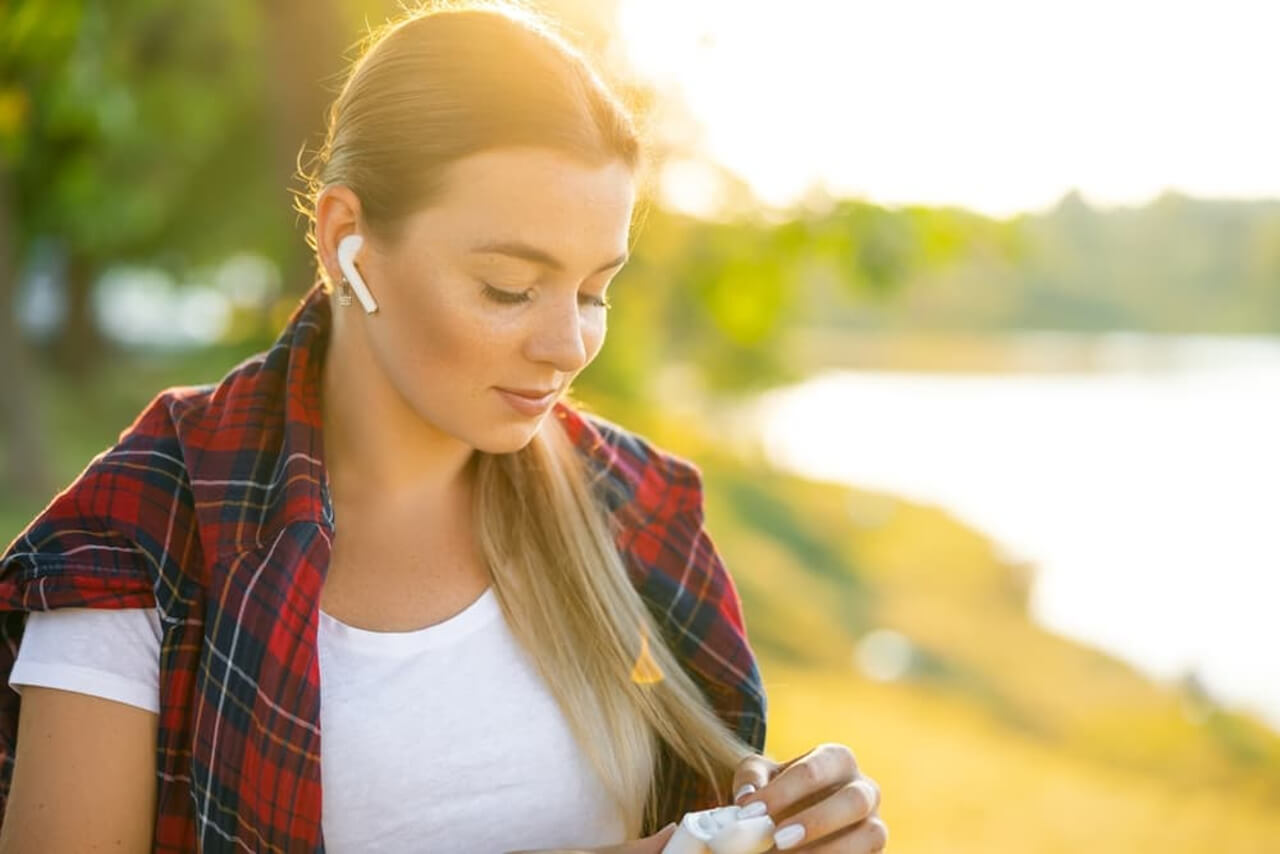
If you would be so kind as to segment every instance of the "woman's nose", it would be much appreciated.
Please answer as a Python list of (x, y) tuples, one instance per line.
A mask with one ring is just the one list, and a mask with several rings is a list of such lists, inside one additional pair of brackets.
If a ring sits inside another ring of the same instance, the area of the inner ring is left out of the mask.
[(537, 328), (533, 331), (529, 346), (531, 359), (552, 362), (561, 372), (572, 373), (584, 367), (587, 357), (587, 348), (583, 338), (582, 308), (577, 302), (577, 293), (572, 293), (569, 299), (558, 298), (545, 300), (544, 310), (537, 319)]

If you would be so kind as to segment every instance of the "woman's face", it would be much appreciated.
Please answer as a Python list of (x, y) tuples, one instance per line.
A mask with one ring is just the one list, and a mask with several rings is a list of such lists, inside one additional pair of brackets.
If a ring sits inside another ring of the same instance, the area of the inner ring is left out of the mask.
[[(446, 190), (436, 202), (411, 216), (395, 246), (380, 245), (368, 236), (355, 261), (380, 308), (377, 314), (366, 316), (357, 301), (344, 310), (360, 317), (373, 356), (396, 391), (422, 419), (474, 448), (498, 454), (519, 449), (532, 438), (558, 398), (599, 352), (606, 334), (606, 308), (601, 305), (612, 279), (626, 260), (634, 195), (633, 176), (621, 159), (594, 168), (547, 149), (512, 147), (482, 151), (450, 165)], [(499, 389), (554, 393), (537, 413), (522, 412)]]

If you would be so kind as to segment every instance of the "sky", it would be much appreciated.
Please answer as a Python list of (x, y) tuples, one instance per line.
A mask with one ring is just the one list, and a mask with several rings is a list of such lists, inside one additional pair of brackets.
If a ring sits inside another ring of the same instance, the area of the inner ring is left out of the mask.
[[(697, 155), (742, 177), (766, 205), (788, 206), (819, 184), (833, 195), (861, 197), (884, 204), (957, 205), (998, 217), (1048, 208), (1073, 188), (1097, 206), (1141, 205), (1167, 189), (1212, 198), (1280, 198), (1280, 96), (1280, 2), (1274, 0), (1195, 2), (1131, 0), (967, 0), (963, 2), (828, 0), (788, 0), (787, 4), (732, 0), (620, 0), (619, 19), (624, 54), (638, 72), (677, 93), (695, 119)], [(694, 213), (714, 208), (716, 184), (697, 161), (673, 164), (662, 185), (666, 202)]]

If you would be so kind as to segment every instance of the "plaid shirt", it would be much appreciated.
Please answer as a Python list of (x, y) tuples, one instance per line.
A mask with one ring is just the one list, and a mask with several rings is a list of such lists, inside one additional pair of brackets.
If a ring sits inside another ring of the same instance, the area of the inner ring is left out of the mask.
[[(0, 818), (9, 798), (21, 697), (7, 685), (28, 611), (67, 607), (158, 607), (162, 625), (156, 765), (158, 796), (153, 845), (156, 852), (208, 851), (321, 852), (320, 680), (317, 651), (318, 606), (331, 544), (333, 513), (323, 465), (319, 382), (330, 318), (329, 301), (317, 284), (301, 299), (273, 347), (236, 365), (218, 384), (173, 387), (160, 392), (110, 448), (103, 452), (21, 532), (0, 558)], [(628, 573), (682, 666), (702, 689), (723, 721), (759, 753), (765, 741), (766, 699), (756, 661), (748, 646), (737, 590), (704, 528), (700, 470), (694, 464), (662, 450), (614, 423), (559, 402), (553, 410), (593, 472), (602, 474), (602, 500), (622, 523), (616, 540)], [(662, 746), (660, 821), (647, 834), (689, 811), (716, 806), (709, 784)]]

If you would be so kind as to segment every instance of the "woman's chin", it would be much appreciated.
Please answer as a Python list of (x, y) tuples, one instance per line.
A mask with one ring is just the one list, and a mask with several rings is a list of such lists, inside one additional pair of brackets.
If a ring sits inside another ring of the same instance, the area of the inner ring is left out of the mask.
[(529, 444), (540, 429), (543, 419), (530, 419), (507, 425), (489, 432), (482, 440), (472, 443), (475, 449), (491, 454), (503, 454), (517, 452)]

